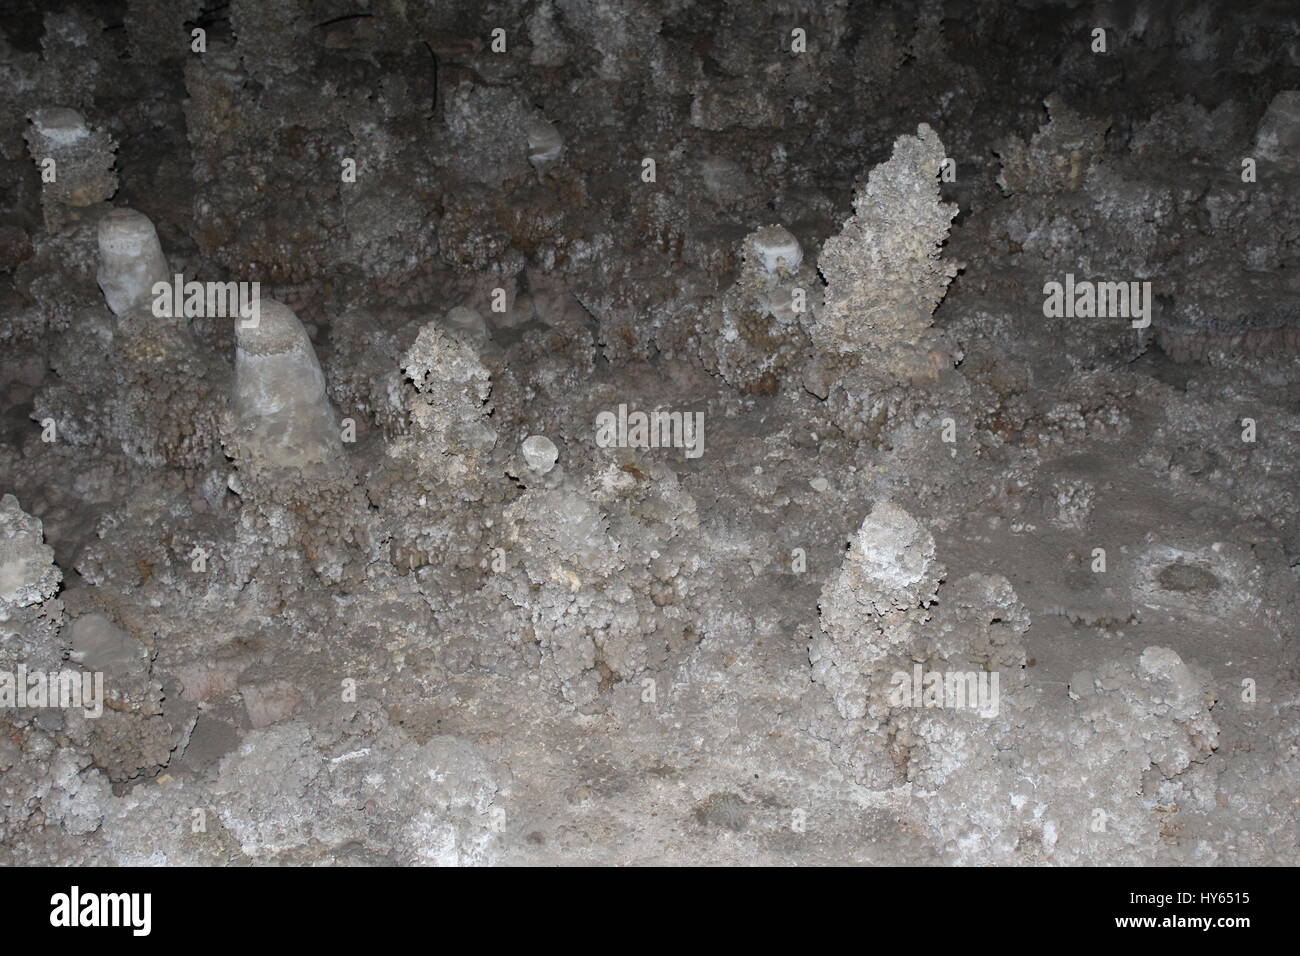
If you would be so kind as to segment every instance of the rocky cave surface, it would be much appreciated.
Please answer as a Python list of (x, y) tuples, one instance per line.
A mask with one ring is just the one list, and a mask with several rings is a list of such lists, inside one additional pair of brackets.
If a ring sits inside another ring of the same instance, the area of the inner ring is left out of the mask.
[[(0, 864), (1293, 864), (1300, 854), (1300, 25), (1295, 4), (1076, 0), (448, 0), (118, 0), (76, 3), (11, 0), (0, 21), (0, 694)], [(103, 676), (102, 714), (17, 697), (19, 671)], [(997, 677), (992, 707), (897, 698), (898, 673)], [(157, 288), (176, 279), (258, 294), (259, 313), (160, 308)], [(1122, 282), (1132, 311), (1050, 308), (1050, 283)], [(635, 414), (656, 412), (664, 442), (639, 440)]]

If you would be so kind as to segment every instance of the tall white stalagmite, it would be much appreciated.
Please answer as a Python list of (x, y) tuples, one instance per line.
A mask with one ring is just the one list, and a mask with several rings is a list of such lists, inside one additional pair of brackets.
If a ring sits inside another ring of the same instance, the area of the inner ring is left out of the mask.
[(305, 469), (328, 462), (343, 453), (337, 419), (327, 397), (325, 378), (304, 326), (289, 307), (273, 300), (262, 300), (258, 322), (236, 319), (237, 334), (233, 405), (236, 422), (248, 453), (266, 468)]
[(121, 316), (152, 299), (152, 286), (159, 281), (170, 281), (172, 277), (153, 224), (145, 215), (129, 208), (119, 208), (109, 212), (99, 221), (98, 240), (100, 258), (97, 280), (110, 308), (116, 316)]

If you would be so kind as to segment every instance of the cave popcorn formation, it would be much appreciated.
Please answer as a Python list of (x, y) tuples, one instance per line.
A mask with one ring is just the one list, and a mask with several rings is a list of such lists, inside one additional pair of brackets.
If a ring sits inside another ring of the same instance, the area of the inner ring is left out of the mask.
[[(553, 0), (521, 5), (295, 2), (62, 4), (17, 0), (0, 27), (0, 669), (0, 862), (7, 864), (791, 864), (1258, 865), (1296, 862), (1300, 551), (1295, 384), (1300, 371), (1300, 125), (1292, 12), (1268, 4), (1183, 17), (1164, 4), (854, 4), (795, 11), (778, 2)], [(66, 678), (77, 707), (17, 695), (18, 673)], [(198, 806), (206, 827), (180, 832)]]

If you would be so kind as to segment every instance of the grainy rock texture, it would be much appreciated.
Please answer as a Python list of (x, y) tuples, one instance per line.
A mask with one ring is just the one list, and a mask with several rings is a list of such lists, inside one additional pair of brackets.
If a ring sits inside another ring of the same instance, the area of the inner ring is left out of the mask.
[[(1293, 4), (993, 0), (798, 4), (780, 0), (532, 0), (528, 2), (9, 0), (0, 29), (0, 864), (186, 865), (827, 864), (1274, 865), (1300, 862), (1300, 407), (1300, 31)], [(55, 694), (18, 695), (19, 676), (38, 675)]]

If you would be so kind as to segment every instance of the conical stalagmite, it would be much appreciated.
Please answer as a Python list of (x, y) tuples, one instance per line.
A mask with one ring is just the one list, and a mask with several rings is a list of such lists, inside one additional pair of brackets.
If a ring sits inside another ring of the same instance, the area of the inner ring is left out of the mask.
[(267, 468), (304, 469), (330, 461), (341, 453), (342, 445), (335, 414), (326, 395), (325, 378), (307, 333), (299, 319), (287, 306), (272, 300), (262, 300), (258, 320), (236, 319), (237, 333), (233, 403), (236, 425), (243, 437), (247, 452), (257, 458), (259, 464)]
[(153, 223), (143, 214), (127, 208), (113, 209), (101, 219), (98, 227), (99, 265), (96, 278), (110, 308), (118, 317), (151, 299), (154, 283), (170, 281), (171, 276)]

